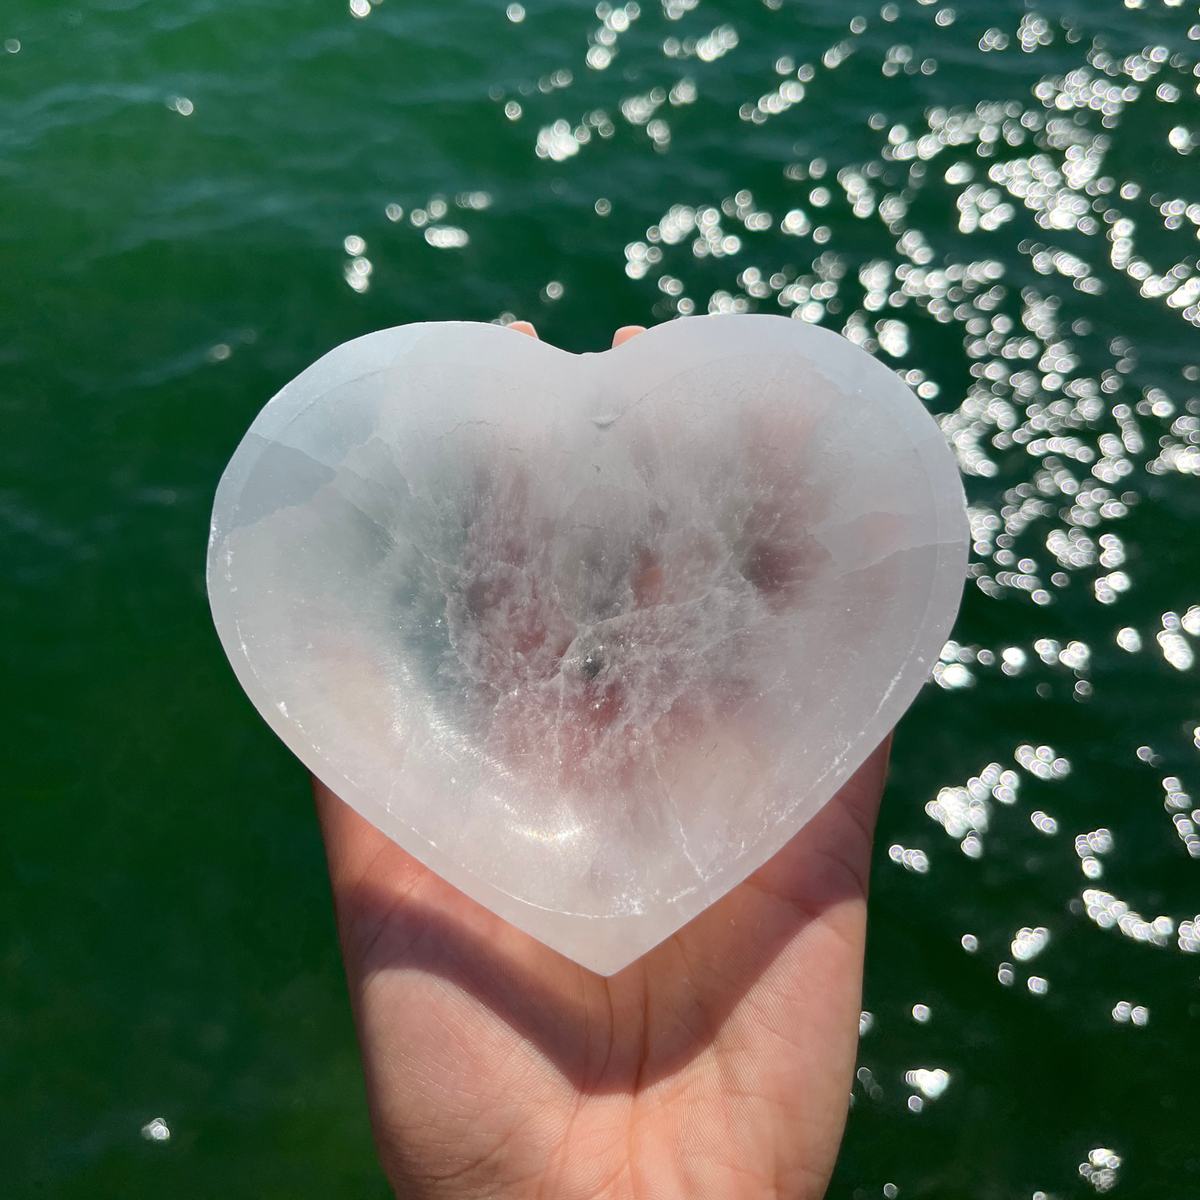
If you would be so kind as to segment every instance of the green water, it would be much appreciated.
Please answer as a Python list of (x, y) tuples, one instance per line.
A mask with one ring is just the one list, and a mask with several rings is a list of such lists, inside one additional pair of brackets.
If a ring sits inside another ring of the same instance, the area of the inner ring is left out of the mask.
[[(674, 18), (648, 0), (601, 70), (585, 64), (601, 22), (587, 5), (530, 0), (519, 22), (499, 2), (388, 0), (358, 19), (338, 0), (117, 0), (80, 7), (10, 0), (0, 17), (0, 378), (6, 711), (0, 815), (0, 1193), (7, 1197), (361, 1197), (387, 1194), (373, 1155), (320, 848), (304, 774), (258, 719), (224, 661), (208, 617), (202, 575), (210, 500), (221, 469), (257, 409), (289, 378), (338, 342), (410, 320), (532, 318), (546, 338), (576, 351), (604, 347), (614, 326), (722, 306), (794, 313), (881, 343), (957, 439), (980, 535), (949, 670), (929, 685), (900, 730), (878, 841), (864, 1005), (873, 1015), (832, 1196), (1017, 1197), (1096, 1194), (1077, 1168), (1099, 1147), (1116, 1153), (1119, 1196), (1200, 1197), (1200, 955), (1185, 953), (1180, 925), (1200, 913), (1200, 859), (1189, 855), (1186, 823), (1200, 803), (1200, 699), (1190, 607), (1200, 602), (1196, 295), (1200, 138), (1196, 5), (960, 3), (950, 24), (937, 6), (705, 0)], [(1021, 777), (1014, 805), (986, 796), (988, 829), (940, 828), (924, 806), (994, 762)], [(720, 210), (722, 256), (695, 254), (697, 233), (651, 241), (672, 205)], [(1089, 887), (1161, 924), (1103, 928), (1084, 908)], [(1019, 745), (1050, 745), (1071, 772), (1045, 782), (1013, 759)], [(1111, 830), (1098, 879), (1084, 877), (1076, 836)], [(1023, 926), (1051, 934), (1037, 959), (1019, 962), (1009, 945)], [(905, 1081), (917, 1067), (950, 1072), (936, 1100)], [(466, 245), (431, 245), (430, 227), (462, 229)], [(800, 69), (806, 95), (786, 108), (777, 98)], [(656, 101), (688, 77), (696, 97)], [(971, 291), (952, 264), (974, 264), (980, 286)], [(924, 874), (888, 856), (923, 851)], [(1117, 646), (1121, 628), (1139, 632), (1140, 652)], [(980, 117), (942, 124), (937, 105)], [(561, 156), (537, 157), (539, 130)], [(1017, 193), (987, 175), (1000, 162)], [(161, 1116), (170, 1139), (141, 1133)]]

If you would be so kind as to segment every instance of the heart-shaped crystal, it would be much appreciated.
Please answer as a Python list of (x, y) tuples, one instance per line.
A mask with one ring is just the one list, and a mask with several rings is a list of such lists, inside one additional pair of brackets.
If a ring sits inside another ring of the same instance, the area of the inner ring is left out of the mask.
[(323, 782), (412, 854), (477, 901), (576, 961), (605, 975), (619, 970), (707, 907), (773, 854), (825, 804), (903, 713), (929, 674), (958, 608), (968, 544), (963, 495), (954, 460), (932, 418), (894, 373), (840, 336), (793, 319), (718, 315), (669, 322), (602, 354), (573, 355), (495, 325), (424, 323), (377, 332), (334, 349), (287, 386), (262, 410), (231, 460), (217, 491), (207, 571), (217, 630), (241, 683), (270, 725)]

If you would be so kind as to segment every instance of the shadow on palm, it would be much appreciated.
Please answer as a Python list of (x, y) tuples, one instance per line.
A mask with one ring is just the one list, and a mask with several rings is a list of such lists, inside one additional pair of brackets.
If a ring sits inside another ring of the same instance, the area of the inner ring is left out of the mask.
[(716, 1040), (751, 997), (802, 1004), (824, 1026), (827, 1000), (841, 999), (837, 976), (862, 959), (856, 922), (844, 909), (865, 898), (872, 826), (886, 762), (886, 745), (874, 754), (836, 798), (766, 865), (655, 949), (611, 978), (596, 976), (503, 921), (437, 877), (317, 783), (317, 794), (329, 850), (343, 947), (352, 981), (409, 980), (415, 975), (435, 977), (533, 1045), (581, 1092), (614, 1092), (646, 1087), (679, 1071)]

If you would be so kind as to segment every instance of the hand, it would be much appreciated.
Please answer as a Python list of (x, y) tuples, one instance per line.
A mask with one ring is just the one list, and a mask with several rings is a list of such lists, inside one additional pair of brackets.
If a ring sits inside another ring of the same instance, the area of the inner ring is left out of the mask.
[[(885, 741), (823, 810), (766, 865), (658, 947), (612, 978), (598, 977), (509, 925), (433, 874), (319, 783), (315, 787), (376, 1141), (386, 1175), (399, 1197), (542, 1198), (549, 1200), (682, 1200), (821, 1197), (831, 1175), (847, 1112), (857, 1040), (871, 843), (889, 749)], [(614, 346), (643, 330), (626, 326), (614, 337)], [(536, 337), (532, 326), (521, 321), (509, 327)]]

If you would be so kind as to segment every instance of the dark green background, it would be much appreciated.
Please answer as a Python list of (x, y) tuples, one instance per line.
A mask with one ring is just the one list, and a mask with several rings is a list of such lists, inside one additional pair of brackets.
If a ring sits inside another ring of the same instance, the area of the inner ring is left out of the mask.
[[(708, 0), (675, 24), (650, 0), (606, 72), (585, 69), (586, 33), (598, 25), (587, 4), (530, 0), (523, 23), (506, 21), (500, 1), (390, 0), (359, 21), (337, 0), (117, 0), (80, 6), (9, 0), (0, 27), (21, 49), (0, 54), (0, 509), (5, 709), (0, 817), (0, 1195), (7, 1197), (382, 1197), (307, 780), (240, 693), (211, 628), (202, 581), (209, 506), (220, 470), (256, 411), (283, 383), (336, 343), (374, 328), (414, 320), (531, 317), (546, 338), (574, 350), (602, 349), (617, 324), (663, 319), (656, 277), (626, 278), (623, 251), (674, 203), (715, 204), (743, 187), (776, 219), (770, 232), (745, 234), (739, 256), (702, 262), (675, 246), (664, 263), (703, 308), (745, 266), (806, 268), (818, 247), (779, 234), (779, 217), (812, 187), (783, 178), (786, 163), (826, 156), (835, 202), (820, 214), (851, 266), (842, 290), (851, 311), (858, 263), (897, 252), (882, 222), (852, 218), (832, 175), (878, 154), (885, 137), (866, 123), (876, 110), (919, 131), (927, 106), (1031, 99), (1039, 78), (1079, 67), (1094, 34), (1123, 55), (1158, 43), (1183, 56), (1123, 112), (1104, 170), (1140, 184), (1138, 249), (1161, 269), (1199, 251), (1192, 226), (1168, 232), (1148, 202), (1151, 192), (1200, 200), (1195, 164), (1166, 145), (1173, 124), (1200, 130), (1188, 7), (1045, 4), (1055, 41), (1035, 53), (978, 51), (987, 26), (1015, 35), (1022, 5), (968, 0), (948, 28), (912, 0), (891, 25), (872, 7), (822, 0)], [(1023, 645), (1034, 664), (1016, 679), (983, 669), (968, 692), (927, 687), (898, 735), (874, 876), (865, 1004), (877, 1017), (861, 1053), (884, 1092), (873, 1100), (859, 1088), (831, 1195), (977, 1197), (1087, 1194), (1076, 1167), (1096, 1145), (1121, 1153), (1120, 1196), (1200, 1196), (1200, 959), (1106, 933), (1068, 907), (1084, 887), (1073, 836), (1106, 824), (1117, 838), (1101, 884), (1149, 917), (1200, 912), (1200, 874), (1162, 809), (1164, 773), (1200, 796), (1198, 673), (1169, 668), (1153, 643), (1162, 612), (1200, 603), (1200, 483), (1141, 469), (1168, 423), (1146, 422), (1148, 446), (1129, 485), (1143, 500), (1115, 529), (1127, 543), (1133, 588), (1113, 609), (1099, 606), (1083, 573), (1045, 609), (1015, 593), (995, 601), (969, 586), (956, 637), (981, 646)], [(943, 257), (1002, 261), (1014, 319), (1025, 285), (1061, 294), (1065, 317), (1090, 320), (1080, 374), (1111, 368), (1117, 334), (1138, 348), (1124, 398), (1159, 385), (1181, 406), (1198, 391), (1180, 372), (1199, 357), (1196, 329), (1107, 266), (1108, 242), (1069, 231), (1052, 239), (1092, 261), (1108, 290), (1094, 299), (1034, 273), (1020, 241), (1045, 236), (1025, 210), (995, 234), (962, 235), (943, 169), (973, 146), (941, 154), (908, 217)], [(982, 860), (970, 861), (923, 812), (925, 801), (1026, 741), (1051, 743), (1075, 768), (1064, 783), (1024, 782), (1019, 806), (997, 812)], [(816, 62), (860, 11), (870, 22), (852, 59), (816, 77), (803, 104), (755, 128), (737, 110), (777, 85), (776, 57)], [(954, 409), (970, 381), (959, 325), (941, 325), (909, 305), (912, 347), (901, 366), (920, 366), (942, 385), (933, 412)], [(490, 191), (490, 209), (448, 215), (472, 237), (464, 250), (437, 250), (382, 210), (466, 189)], [(685, 74), (698, 80), (698, 102), (664, 112), (673, 129), (667, 154), (619, 116), (619, 100)], [(1047, 925), (1053, 940), (1034, 968), (1052, 982), (1045, 998), (998, 985), (995, 969), (1022, 925)], [(534, 156), (537, 129), (602, 106), (618, 129), (561, 164)], [(1095, 696), (1076, 701), (1070, 671), (1041, 666), (1029, 646), (1039, 636), (1089, 643)], [(662, 38), (702, 34), (729, 21), (741, 45), (715, 64), (665, 59)], [(1019, 449), (999, 455), (1000, 477), (967, 481), (971, 497), (991, 505), (1039, 464)], [(944, 1066), (952, 1086), (918, 1116), (906, 1108), (905, 1070)], [(939, 61), (936, 75), (882, 77), (883, 51), (900, 41)], [(374, 270), (365, 296), (343, 282), (346, 235), (365, 237)], [(893, 841), (927, 850), (933, 869), (918, 877), (887, 859)], [(1109, 1013), (1119, 998), (1150, 1006), (1148, 1027), (1117, 1026)], [(1112, 639), (1123, 624), (1139, 627), (1148, 649), (1130, 657)], [(575, 82), (546, 96), (530, 84), (564, 66)], [(1059, 818), (1059, 836), (1045, 839), (1027, 819), (1040, 806)], [(1045, 560), (1045, 520), (1023, 538), (1020, 551)], [(150, 1143), (138, 1132), (155, 1115), (169, 1122), (170, 1142)], [(1171, 78), (1184, 94), (1173, 106), (1154, 99), (1155, 85)], [(556, 304), (539, 298), (551, 278), (566, 288)], [(908, 1015), (918, 1000), (934, 1010), (925, 1027)], [(972, 958), (958, 944), (968, 930), (982, 942)], [(1162, 758), (1153, 768), (1134, 755), (1146, 743)], [(166, 106), (177, 95), (194, 102), (188, 117)], [(501, 109), (514, 96), (526, 111), (514, 122)]]

